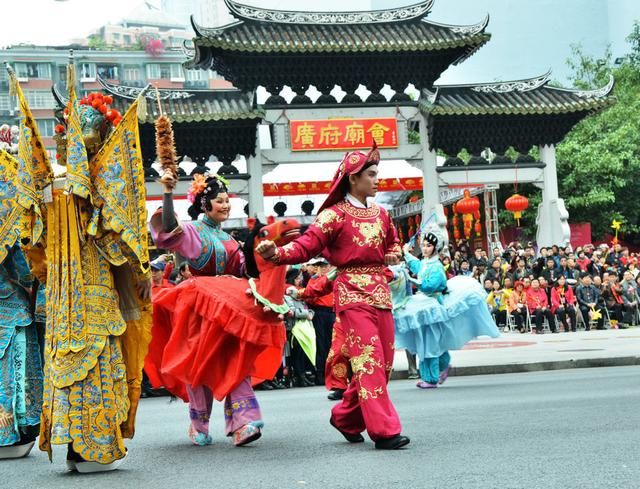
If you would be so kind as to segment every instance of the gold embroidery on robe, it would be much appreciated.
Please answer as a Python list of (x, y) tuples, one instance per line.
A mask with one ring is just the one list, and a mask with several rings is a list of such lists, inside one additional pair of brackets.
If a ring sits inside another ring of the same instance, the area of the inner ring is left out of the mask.
[(349, 215), (353, 217), (360, 218), (377, 218), (380, 214), (380, 207), (373, 203), (368, 207), (364, 208), (356, 207), (346, 201), (342, 201), (338, 203), (337, 202), (336, 207)]
[(338, 293), (338, 302), (340, 306), (344, 306), (352, 304), (367, 304), (377, 308), (390, 309), (392, 308), (391, 296), (388, 288), (381, 284), (377, 285), (373, 290), (365, 291), (350, 291), (344, 283), (337, 283)]
[(319, 228), (321, 232), (325, 234), (329, 234), (333, 229), (334, 224), (342, 222), (344, 218), (340, 216), (333, 210), (329, 208), (322, 211), (316, 218), (313, 225)]
[(368, 286), (373, 284), (374, 280), (372, 279), (371, 275), (365, 274), (346, 274), (347, 280), (352, 284), (361, 289), (363, 289)]
[(355, 356), (351, 356), (350, 361), (353, 374), (357, 379), (360, 386), (358, 393), (360, 399), (364, 401), (376, 398), (385, 392), (383, 386), (376, 386), (371, 389), (367, 389), (363, 384), (363, 377), (373, 374), (376, 368), (383, 368), (382, 363), (373, 357), (376, 348), (375, 344), (380, 341), (377, 335), (370, 338), (369, 343), (363, 345), (362, 340), (360, 336), (356, 336), (352, 328), (344, 342), (361, 353)]
[(378, 217), (374, 222), (362, 222), (352, 221), (352, 227), (358, 230), (360, 236), (356, 235), (353, 236), (353, 242), (359, 246), (367, 246), (373, 248), (377, 248), (383, 243), (384, 237), (382, 222)]

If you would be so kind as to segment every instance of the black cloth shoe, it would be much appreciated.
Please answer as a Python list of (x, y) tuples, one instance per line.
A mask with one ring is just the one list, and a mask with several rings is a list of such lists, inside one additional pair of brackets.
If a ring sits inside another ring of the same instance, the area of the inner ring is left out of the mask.
[(628, 329), (628, 328), (625, 324), (621, 323), (619, 323), (618, 328), (619, 329)]
[(344, 390), (340, 389), (334, 389), (332, 390), (331, 390), (327, 397), (330, 400), (334, 401), (341, 400), (343, 397)]
[(399, 449), (409, 444), (411, 440), (407, 437), (399, 434), (395, 436), (390, 438), (383, 438), (375, 441), (375, 449), (392, 450)]
[(346, 440), (351, 443), (360, 443), (364, 442), (364, 437), (360, 434), (350, 434), (343, 431), (338, 428), (333, 419), (333, 417), (330, 417), (330, 424), (343, 435)]

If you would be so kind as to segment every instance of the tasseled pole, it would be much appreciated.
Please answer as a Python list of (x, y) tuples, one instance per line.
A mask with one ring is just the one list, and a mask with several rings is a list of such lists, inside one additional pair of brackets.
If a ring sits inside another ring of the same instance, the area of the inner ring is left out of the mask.
[(156, 87), (156, 95), (160, 114), (155, 122), (156, 140), (156, 152), (163, 172), (171, 171), (173, 176), (177, 178), (177, 157), (172, 126), (169, 118), (163, 114), (158, 91)]

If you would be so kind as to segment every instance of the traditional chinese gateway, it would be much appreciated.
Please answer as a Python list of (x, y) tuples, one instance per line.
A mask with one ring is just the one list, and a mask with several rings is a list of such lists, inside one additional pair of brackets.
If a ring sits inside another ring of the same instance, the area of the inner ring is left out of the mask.
[[(586, 91), (551, 87), (549, 73), (533, 78), (507, 82), (460, 85), (436, 85), (436, 81), (449, 66), (461, 63), (489, 41), (489, 16), (472, 25), (447, 25), (433, 21), (428, 15), (435, 0), (426, 0), (411, 6), (377, 11), (351, 12), (308, 12), (269, 10), (224, 0), (236, 22), (212, 29), (194, 24), (195, 36), (186, 68), (214, 70), (238, 88), (238, 92), (212, 92), (176, 99), (169, 110), (180, 124), (189, 124), (182, 136), (178, 128), (176, 137), (189, 142), (189, 154), (210, 155), (217, 133), (224, 134), (224, 127), (245, 128), (226, 132), (227, 159), (237, 153), (248, 155), (248, 175), (237, 175), (248, 180), (249, 213), (263, 213), (263, 171), (279, 164), (338, 160), (343, 151), (378, 143), (384, 159), (406, 160), (423, 171), (422, 188), (425, 198), (407, 211), (397, 210), (394, 217), (401, 218), (420, 206), (422, 216), (443, 229), (446, 224), (439, 188), (533, 181), (543, 187), (543, 199), (538, 210), (538, 244), (542, 246), (569, 242), (568, 214), (557, 190), (555, 147), (581, 119), (612, 104), (613, 80), (600, 90)], [(261, 148), (256, 137), (258, 123), (268, 126), (272, 145)], [(270, 95), (263, 106), (255, 107), (255, 92), (258, 86), (264, 86)], [(405, 92), (411, 83), (421, 93), (415, 101)], [(296, 94), (289, 104), (281, 94), (287, 86)], [(449, 156), (444, 166), (437, 166), (437, 150)], [(313, 102), (305, 93), (313, 86), (321, 95)], [(370, 93), (364, 100), (355, 92), (362, 84)], [(504, 154), (511, 147), (521, 155), (514, 161)], [(488, 226), (488, 242), (497, 241), (496, 230)], [(537, 145), (541, 161), (534, 160), (528, 153)], [(487, 148), (495, 156), (490, 163), (481, 155)], [(395, 93), (389, 98), (381, 93), (386, 84)], [(463, 149), (472, 156), (466, 162), (458, 158)], [(151, 154), (150, 143), (143, 139), (143, 153)], [(338, 101), (335, 95), (337, 85), (345, 95)], [(332, 157), (326, 151), (340, 151)]]

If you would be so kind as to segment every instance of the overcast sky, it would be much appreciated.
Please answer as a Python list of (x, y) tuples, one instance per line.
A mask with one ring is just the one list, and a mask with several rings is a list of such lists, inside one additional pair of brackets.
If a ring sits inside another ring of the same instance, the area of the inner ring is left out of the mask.
[[(69, 43), (71, 39), (86, 37), (102, 25), (120, 20), (137, 5), (143, 2), (136, 0), (2, 0), (2, 6), (0, 34), (0, 47), (22, 43), (30, 43), (40, 45), (57, 45)], [(323, 0), (319, 2), (303, 2), (296, 0), (243, 0), (242, 3), (271, 8), (317, 10), (346, 10), (356, 10), (367, 2), (357, 0), (348, 2), (340, 0)], [(413, 0), (399, 0), (398, 5), (409, 5)], [(150, 4), (159, 5), (160, 0), (149, 0)]]

